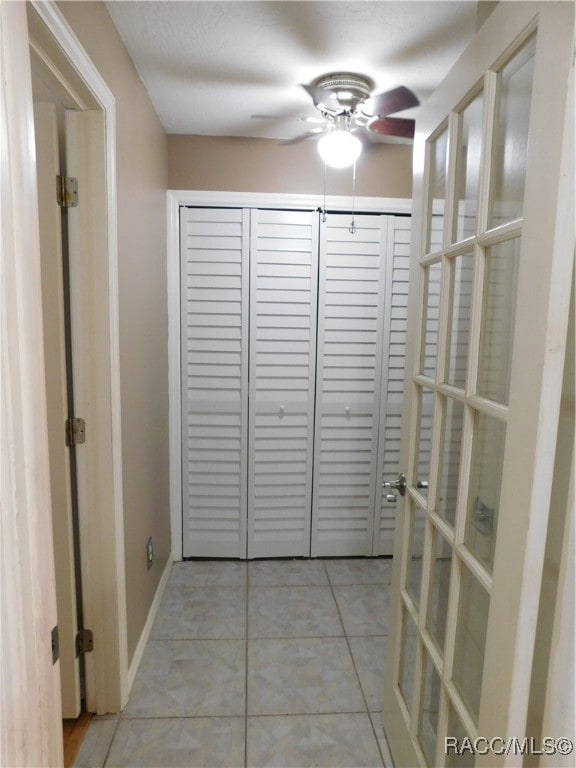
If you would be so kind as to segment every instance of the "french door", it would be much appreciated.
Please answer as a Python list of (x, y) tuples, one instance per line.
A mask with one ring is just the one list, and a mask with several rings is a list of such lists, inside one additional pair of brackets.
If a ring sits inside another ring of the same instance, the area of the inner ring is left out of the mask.
[[(446, 749), (446, 739), (524, 737), (552, 479), (573, 261), (571, 134), (568, 125), (574, 25), (572, 3), (540, 3), (500, 3), (420, 115), (415, 146), (414, 221), (401, 465), (405, 474), (389, 481), (400, 502), (392, 590), (389, 666), (386, 683), (384, 721), (396, 766), (474, 765), (474, 756)], [(491, 754), (482, 765), (521, 765), (522, 756)]]

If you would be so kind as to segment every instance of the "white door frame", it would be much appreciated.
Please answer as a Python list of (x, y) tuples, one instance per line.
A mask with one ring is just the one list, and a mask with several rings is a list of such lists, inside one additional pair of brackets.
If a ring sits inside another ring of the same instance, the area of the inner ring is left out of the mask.
[(94, 651), (86, 656), (86, 702), (87, 710), (101, 714), (120, 711), (128, 699), (128, 671), (122, 481), (118, 285), (116, 157), (116, 113), (114, 97), (54, 2), (33, 0), (32, 5), (43, 25), (33, 40), (36, 52), (45, 57), (57, 78), (72, 92), (78, 79), (100, 108), (79, 112), (86, 117), (84, 131), (88, 148), (84, 170), (87, 181), (82, 199), (91, 203), (83, 207), (80, 238), (71, 233), (70, 252), (74, 280), (81, 283), (82, 295), (72, 300), (72, 325), (81, 336), (74, 341), (75, 399), (83, 405), (83, 413), (77, 413), (87, 421), (87, 440), (77, 451), (83, 583), (84, 625), (94, 632)]
[(324, 206), (331, 211), (357, 211), (395, 214), (412, 214), (412, 199), (364, 197), (356, 198), (354, 202), (351, 197), (337, 196), (305, 195), (265, 193), (247, 193), (228, 191), (167, 190), (167, 261), (169, 352), (169, 396), (170, 502), (172, 548), (174, 561), (182, 560), (182, 534), (181, 416), (180, 325), (180, 235), (179, 206), (204, 206), (246, 208), (320, 209)]

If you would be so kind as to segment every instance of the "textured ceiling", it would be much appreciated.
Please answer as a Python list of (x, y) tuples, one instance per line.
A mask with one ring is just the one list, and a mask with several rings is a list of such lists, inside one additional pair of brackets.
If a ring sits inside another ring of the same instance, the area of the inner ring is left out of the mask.
[[(475, 32), (477, 3), (470, 0), (442, 2), (413, 0), (366, 2), (362, 0), (306, 2), (269, 0), (260, 2), (226, 1), (112, 0), (106, 4), (163, 124), (167, 133), (259, 137), (289, 139), (306, 131), (310, 127), (303, 119), (317, 114), (307, 93), (298, 86), (331, 71), (345, 70), (365, 74), (374, 80), (377, 93), (403, 84), (412, 89), (423, 103), (448, 71)], [(403, 116), (415, 116), (414, 109)]]

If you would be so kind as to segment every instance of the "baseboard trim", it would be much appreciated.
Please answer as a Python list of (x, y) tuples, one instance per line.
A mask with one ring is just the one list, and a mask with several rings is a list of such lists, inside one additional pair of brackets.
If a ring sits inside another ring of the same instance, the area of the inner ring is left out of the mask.
[(130, 692), (146, 646), (149, 639), (152, 627), (163, 595), (166, 587), (173, 563), (171, 553), (164, 569), (145, 624), (128, 669), (127, 681), (128, 695)]

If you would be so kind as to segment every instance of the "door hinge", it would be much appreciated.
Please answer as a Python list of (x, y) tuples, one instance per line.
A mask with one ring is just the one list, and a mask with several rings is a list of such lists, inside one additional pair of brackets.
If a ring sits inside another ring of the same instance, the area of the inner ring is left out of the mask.
[(94, 645), (93, 634), (92, 630), (86, 629), (80, 629), (76, 636), (76, 654), (77, 658), (81, 654), (85, 654), (93, 651)]
[(56, 180), (57, 202), (61, 207), (66, 208), (76, 207), (78, 204), (78, 182), (77, 178), (61, 175), (57, 175)]
[(51, 635), (52, 661), (54, 665), (57, 662), (60, 656), (59, 647), (59, 633), (57, 625), (51, 630)]
[(66, 444), (68, 447), (86, 443), (85, 442), (85, 422), (82, 418), (71, 417), (66, 420), (65, 428), (66, 436)]

